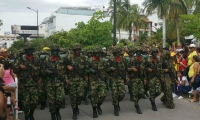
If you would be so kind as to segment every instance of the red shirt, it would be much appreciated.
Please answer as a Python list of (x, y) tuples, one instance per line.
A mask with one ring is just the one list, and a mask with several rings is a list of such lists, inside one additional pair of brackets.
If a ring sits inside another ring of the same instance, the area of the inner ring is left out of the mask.
[[(185, 69), (185, 67), (183, 65), (179, 64), (179, 71), (181, 71)], [(187, 66), (187, 61), (184, 59), (183, 58), (181, 62), (186, 66)]]

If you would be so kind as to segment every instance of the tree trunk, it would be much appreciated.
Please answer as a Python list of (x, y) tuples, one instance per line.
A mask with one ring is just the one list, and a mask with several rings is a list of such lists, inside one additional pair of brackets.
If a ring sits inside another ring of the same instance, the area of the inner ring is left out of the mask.
[(177, 42), (180, 43), (180, 37), (179, 24), (178, 20), (176, 20), (176, 24), (177, 34)]
[(121, 39), (121, 34), (119, 29), (118, 32), (119, 36), (118, 43), (118, 45)]
[(163, 38), (163, 48), (167, 47), (166, 46), (166, 19), (164, 14), (162, 19), (163, 21), (162, 31), (163, 33), (162, 32), (163, 36), (162, 34)]
[(129, 29), (129, 40), (132, 41), (132, 25)]

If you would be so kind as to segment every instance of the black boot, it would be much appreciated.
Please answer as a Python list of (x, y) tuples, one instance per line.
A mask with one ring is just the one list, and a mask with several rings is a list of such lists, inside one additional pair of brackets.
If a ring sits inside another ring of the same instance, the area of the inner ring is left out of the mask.
[(83, 101), (84, 101), (87, 106), (89, 104), (89, 100), (88, 102), (87, 97), (85, 97)]
[(72, 118), (73, 120), (77, 120), (77, 112), (76, 108), (73, 108), (73, 114)]
[(29, 117), (27, 116), (25, 116), (25, 120), (29, 120)]
[(55, 113), (51, 113), (51, 120), (56, 120), (56, 118)]
[(94, 118), (98, 118), (97, 112), (97, 108), (93, 106), (93, 116)]
[(61, 120), (61, 116), (58, 108), (55, 113), (56, 117), (57, 120)]
[(76, 106), (76, 110), (77, 116), (79, 113), (79, 109), (77, 104)]
[(139, 105), (135, 105), (136, 110), (138, 114), (142, 114), (142, 110), (141, 112)]
[(46, 106), (46, 102), (41, 102), (41, 105), (40, 110), (44, 110)]
[(30, 120), (35, 120), (33, 116), (34, 111), (31, 110), (29, 114), (29, 116)]
[(122, 110), (121, 109), (119, 105), (116, 107), (118, 107), (118, 111)]
[(151, 102), (152, 108), (153, 111), (157, 111), (157, 108), (155, 102)]
[(115, 116), (119, 116), (118, 106), (114, 106), (114, 114)]
[(101, 106), (101, 103), (98, 103), (97, 108), (99, 114), (102, 114), (102, 110), (100, 106)]

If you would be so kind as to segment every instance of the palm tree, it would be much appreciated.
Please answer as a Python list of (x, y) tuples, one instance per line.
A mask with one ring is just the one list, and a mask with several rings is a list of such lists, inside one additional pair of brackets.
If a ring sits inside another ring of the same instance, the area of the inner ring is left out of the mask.
[(169, 14), (168, 18), (169, 16), (169, 20), (174, 21), (175, 21), (176, 26), (177, 40), (178, 44), (180, 41), (180, 31), (179, 26), (179, 22), (178, 18), (179, 20), (179, 15), (183, 14), (187, 14), (187, 7), (184, 1), (185, 0), (171, 0), (170, 3)]
[(145, 6), (144, 11), (148, 14), (146, 15), (150, 15), (152, 14), (156, 11), (157, 11), (158, 17), (162, 19), (163, 21), (163, 26), (162, 24), (163, 32), (163, 47), (166, 47), (166, 16), (168, 13), (169, 8), (170, 0), (145, 0), (143, 3), (144, 8)]

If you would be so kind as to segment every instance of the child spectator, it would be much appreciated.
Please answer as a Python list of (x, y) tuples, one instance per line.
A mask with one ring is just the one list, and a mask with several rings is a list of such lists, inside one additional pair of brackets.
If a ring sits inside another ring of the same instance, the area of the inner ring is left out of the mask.
[[(4, 64), (4, 68), (5, 72), (4, 70), (4, 75), (3, 79), (5, 83), (6, 86), (9, 86), (13, 88), (16, 88), (17, 86), (14, 80), (15, 75), (14, 75), (12, 70), (11, 69), (11, 63), (9, 61), (5, 61)], [(14, 89), (12, 92), (11, 90), (11, 101), (14, 106), (15, 106), (14, 109), (17, 110), (19, 109), (17, 105), (16, 107), (15, 91)]]
[(177, 74), (178, 80), (176, 82), (177, 86), (178, 87), (174, 89), (176, 90), (174, 90), (176, 95), (177, 95), (177, 91), (181, 92), (180, 93), (180, 97), (179, 95), (178, 99), (183, 99), (183, 92), (189, 93), (187, 92), (189, 92), (191, 88), (190, 89), (189, 83), (186, 76), (183, 75), (183, 71), (178, 71)]

